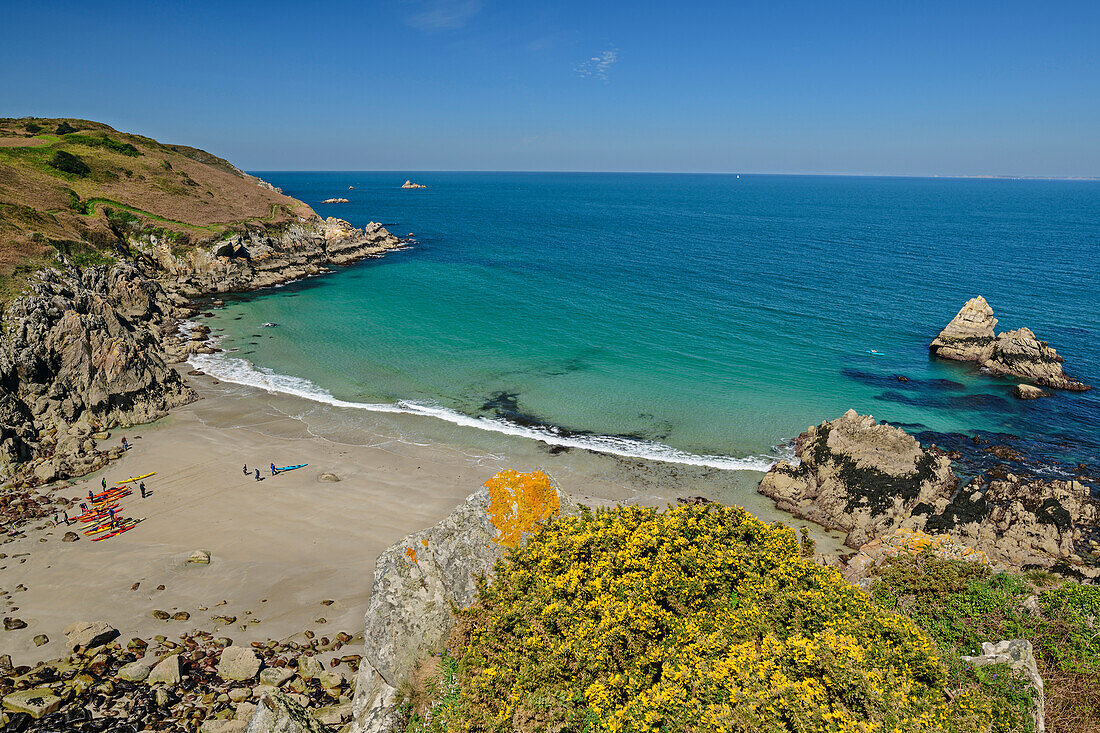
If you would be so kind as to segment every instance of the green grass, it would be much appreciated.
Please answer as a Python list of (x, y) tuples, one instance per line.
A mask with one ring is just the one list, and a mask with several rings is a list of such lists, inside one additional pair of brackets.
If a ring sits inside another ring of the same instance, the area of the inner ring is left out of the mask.
[(459, 672), (459, 661), (449, 654), (445, 652), (441, 658), (437, 672), (427, 680), (423, 694), (427, 704), (425, 712), (421, 714), (414, 711), (406, 710), (407, 720), (405, 733), (437, 733), (447, 731), (451, 713), (459, 698), (458, 676)]
[[(1020, 638), (1031, 640), (1046, 688), (1048, 722), (1053, 722), (1057, 730), (1081, 733), (1100, 731), (1100, 587), (1062, 581), (1048, 573), (993, 573), (986, 565), (938, 559), (927, 553), (890, 559), (877, 569), (878, 577), (871, 590), (874, 600), (885, 608), (903, 613), (927, 631), (945, 654), (958, 656), (979, 654), (981, 642)], [(965, 686), (967, 673), (1007, 706), (1024, 704), (1015, 690), (1006, 688), (1003, 676), (993, 680), (987, 671), (967, 672), (962, 665), (956, 684)], [(1036, 596), (1042, 614), (1035, 614), (1023, 605), (1030, 596)]]

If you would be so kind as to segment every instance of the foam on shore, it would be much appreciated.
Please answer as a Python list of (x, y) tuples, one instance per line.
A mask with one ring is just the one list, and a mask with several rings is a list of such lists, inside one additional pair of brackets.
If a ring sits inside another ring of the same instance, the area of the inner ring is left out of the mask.
[(269, 369), (256, 367), (247, 360), (220, 354), (193, 354), (187, 362), (193, 367), (226, 382), (258, 388), (270, 392), (287, 394), (340, 408), (377, 412), (427, 416), (462, 426), (541, 441), (549, 445), (580, 449), (624, 457), (730, 470), (766, 471), (782, 456), (751, 456), (742, 458), (693, 454), (659, 443), (618, 436), (565, 434), (554, 426), (534, 426), (520, 425), (499, 417), (470, 416), (445, 407), (403, 400), (393, 404), (353, 402), (339, 399), (326, 390), (306, 379), (277, 373)]

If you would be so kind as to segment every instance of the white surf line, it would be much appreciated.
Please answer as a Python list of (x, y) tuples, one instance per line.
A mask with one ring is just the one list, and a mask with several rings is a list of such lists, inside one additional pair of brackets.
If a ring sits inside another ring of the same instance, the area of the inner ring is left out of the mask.
[(743, 458), (692, 454), (658, 443), (643, 442), (614, 436), (600, 435), (572, 436), (558, 434), (553, 428), (539, 429), (517, 425), (500, 418), (472, 417), (451, 409), (401, 400), (396, 404), (380, 404), (353, 402), (339, 399), (305, 379), (276, 373), (268, 369), (258, 369), (246, 360), (222, 355), (194, 354), (187, 361), (192, 367), (226, 382), (262, 389), (270, 393), (281, 393), (336, 407), (382, 413), (428, 416), (457, 425), (540, 441), (546, 444), (593, 451), (622, 457), (728, 470), (767, 471), (780, 457), (754, 456)]

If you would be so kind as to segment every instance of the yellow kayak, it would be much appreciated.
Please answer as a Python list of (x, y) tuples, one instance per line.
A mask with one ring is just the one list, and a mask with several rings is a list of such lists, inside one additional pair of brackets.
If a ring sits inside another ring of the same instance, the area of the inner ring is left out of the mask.
[(125, 526), (139, 522), (141, 519), (117, 517), (116, 520), (117, 526), (112, 528), (110, 521), (107, 521), (90, 529), (84, 531), (84, 534), (89, 536), (114, 529), (118, 529)]
[(119, 484), (123, 484), (131, 482), (140, 480), (151, 476), (157, 473), (154, 471), (147, 474), (140, 476), (134, 477), (121, 481), (115, 482)]

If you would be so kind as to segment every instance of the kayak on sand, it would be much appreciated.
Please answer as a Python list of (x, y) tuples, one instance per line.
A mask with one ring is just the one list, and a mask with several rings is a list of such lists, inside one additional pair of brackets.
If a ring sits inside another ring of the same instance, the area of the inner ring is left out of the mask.
[(276, 472), (283, 472), (297, 469), (308, 466), (308, 464), (300, 464), (298, 465), (282, 467), (276, 467)]
[(123, 484), (144, 479), (156, 474), (156, 471), (154, 471), (141, 476), (132, 477), (128, 479), (122, 481), (116, 482), (119, 484)]

